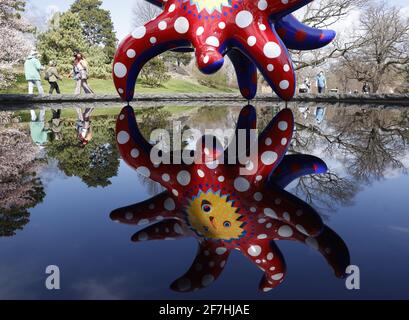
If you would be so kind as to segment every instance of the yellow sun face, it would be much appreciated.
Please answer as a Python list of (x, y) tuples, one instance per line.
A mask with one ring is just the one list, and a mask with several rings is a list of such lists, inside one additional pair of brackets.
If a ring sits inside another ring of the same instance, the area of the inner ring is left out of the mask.
[(237, 213), (238, 208), (234, 207), (234, 203), (228, 200), (228, 196), (222, 196), (220, 192), (214, 192), (210, 190), (206, 193), (200, 192), (199, 195), (191, 200), (186, 209), (187, 220), (193, 230), (200, 236), (209, 239), (213, 239), (229, 241), (237, 240), (244, 236), (245, 232), (243, 228), (244, 224), (240, 220), (242, 216)]
[(182, 2), (190, 2), (191, 5), (196, 5), (198, 12), (199, 12), (205, 9), (210, 14), (212, 14), (215, 10), (221, 13), (222, 11), (222, 6), (231, 7), (231, 0), (185, 0)]

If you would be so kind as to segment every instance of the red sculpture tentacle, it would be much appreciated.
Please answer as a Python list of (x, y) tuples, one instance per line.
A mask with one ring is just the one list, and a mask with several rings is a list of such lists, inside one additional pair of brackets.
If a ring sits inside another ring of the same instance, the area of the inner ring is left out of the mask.
[(239, 49), (256, 62), (258, 68), (263, 75), (265, 79), (281, 99), (288, 101), (293, 97), (295, 92), (296, 82), (293, 64), (287, 50), (282, 41), (275, 31), (268, 27), (268, 20), (260, 17), (258, 24), (253, 24), (244, 29), (238, 29), (234, 37), (239, 44)]
[(241, 252), (251, 260), (258, 268), (262, 270), (265, 274), (260, 284), (260, 291), (267, 292), (279, 286), (284, 280), (286, 273), (286, 263), (280, 250), (272, 240), (261, 235), (255, 238), (245, 245), (241, 244), (240, 247)]
[(118, 118), (116, 130), (118, 146), (120, 153), (126, 163), (137, 170), (137, 172), (146, 177), (160, 183), (176, 196), (182, 189), (190, 183), (190, 175), (187, 170), (188, 166), (184, 165), (170, 164), (161, 164), (153, 163), (151, 156), (153, 146), (148, 143), (139, 130), (136, 120), (134, 111), (132, 107), (126, 106), (121, 112)]
[(309, 205), (300, 199), (284, 190), (276, 186), (272, 186), (268, 189), (263, 191), (263, 200), (259, 205), (259, 207), (265, 216), (282, 221), (290, 225), (302, 233), (308, 236), (317, 236), (323, 231), (324, 224), (319, 214)]
[(259, 137), (258, 146), (258, 152), (251, 155), (252, 157), (253, 166), (247, 170), (249, 176), (248, 178), (252, 183), (260, 185), (266, 181), (272, 172), (276, 169), (284, 157), (291, 143), (294, 129), (294, 120), (293, 113), (288, 109), (284, 109), (275, 117)]
[(203, 241), (200, 245), (197, 255), (193, 264), (188, 272), (183, 276), (177, 280), (171, 285), (171, 289), (178, 292), (192, 292), (210, 286), (215, 281), (216, 281), (224, 269), (230, 254), (230, 250), (221, 243), (210, 241)]
[(267, 16), (274, 14), (276, 16), (283, 16), (293, 12), (302, 7), (313, 1), (314, 0), (287, 0), (283, 1), (271, 0), (262, 0), (258, 2), (258, 8), (262, 11), (266, 12)]
[(177, 20), (174, 14), (165, 11), (155, 19), (149, 22), (145, 25), (137, 28), (120, 44), (115, 56), (113, 66), (113, 74), (115, 85), (120, 96), (126, 101), (132, 101), (134, 94), (134, 90), (138, 76), (145, 63), (161, 53), (175, 48), (187, 46), (191, 44), (179, 33), (175, 30), (174, 26)]
[(328, 227), (325, 226), (321, 234), (316, 237), (309, 237), (301, 233), (297, 230), (285, 223), (270, 219), (270, 223), (272, 224), (270, 236), (278, 240), (291, 240), (300, 242), (319, 252), (333, 269), (336, 276), (340, 278), (344, 277), (347, 268), (350, 264), (350, 256), (348, 248), (342, 239), (332, 230)]
[(132, 241), (135, 242), (153, 241), (164, 240), (170, 241), (185, 238), (193, 235), (193, 233), (185, 227), (185, 225), (178, 220), (173, 219), (169, 220), (163, 221), (148, 227), (143, 230), (138, 232), (132, 237)]
[(182, 216), (179, 212), (180, 208), (170, 196), (168, 192), (161, 193), (155, 197), (143, 202), (114, 210), (110, 215), (111, 219), (124, 224), (144, 226), (157, 221), (161, 221), (165, 219), (174, 219), (175, 217)]

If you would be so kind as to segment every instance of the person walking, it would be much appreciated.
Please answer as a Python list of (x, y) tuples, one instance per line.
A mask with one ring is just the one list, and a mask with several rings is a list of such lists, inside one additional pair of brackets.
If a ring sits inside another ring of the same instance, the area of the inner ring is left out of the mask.
[(41, 76), (40, 72), (44, 69), (43, 68), (38, 58), (38, 52), (35, 50), (31, 50), (30, 54), (25, 62), (24, 67), (26, 81), (28, 82), (28, 92), (31, 96), (34, 92), (34, 86), (36, 86), (38, 91), (39, 96), (44, 94), (44, 90), (42, 86), (41, 80)]
[(45, 76), (45, 80), (47, 80), (49, 82), (50, 86), (49, 95), (53, 94), (54, 90), (55, 90), (57, 94), (61, 94), (60, 89), (58, 84), (58, 80), (62, 80), (62, 77), (60, 76), (56, 67), (56, 63), (53, 61), (52, 60), (49, 64), (49, 67), (46, 72)]
[(323, 71), (322, 71), (317, 75), (316, 84), (318, 89), (318, 93), (320, 94), (324, 94), (326, 90), (327, 84), (326, 78)]
[(88, 74), (89, 76), (88, 67), (88, 63), (85, 58), (83, 54), (78, 52), (79, 53), (75, 53), (74, 59), (73, 68), (71, 75), (74, 79), (76, 82), (75, 94), (81, 94), (81, 89), (83, 89), (86, 94), (92, 94), (93, 92), (88, 83)]
[(363, 88), (362, 87), (362, 92), (365, 94), (370, 94), (371, 89), (368, 83), (366, 82), (365, 81)]

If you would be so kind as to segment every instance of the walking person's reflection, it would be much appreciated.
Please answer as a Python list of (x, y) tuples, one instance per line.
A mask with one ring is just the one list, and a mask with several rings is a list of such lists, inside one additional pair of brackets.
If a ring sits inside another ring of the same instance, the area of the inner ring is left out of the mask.
[(31, 137), (33, 141), (36, 145), (41, 147), (46, 145), (48, 142), (48, 135), (49, 131), (46, 127), (45, 123), (45, 119), (46, 111), (44, 107), (41, 107), (38, 116), (35, 110), (30, 110), (31, 116), (30, 129)]
[(91, 122), (90, 118), (91, 118), (92, 113), (94, 110), (94, 108), (86, 108), (84, 112), (83, 112), (81, 108), (77, 107), (76, 109), (78, 118), (76, 126), (77, 134), (78, 134), (78, 138), (82, 146), (84, 146), (88, 145), (90, 141), (91, 141), (93, 136)]
[(62, 134), (63, 122), (61, 118), (61, 109), (52, 109), (52, 118), (50, 122), (50, 129), (51, 135), (50, 140), (53, 141), (58, 141), (62, 140), (63, 136)]

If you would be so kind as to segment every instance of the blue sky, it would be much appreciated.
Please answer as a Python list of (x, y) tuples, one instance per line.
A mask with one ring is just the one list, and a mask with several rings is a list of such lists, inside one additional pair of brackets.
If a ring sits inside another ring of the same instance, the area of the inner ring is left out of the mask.
[[(132, 10), (134, 6), (135, 2), (144, 0), (103, 0), (103, 7), (111, 12), (112, 17), (117, 34), (117, 38), (120, 40), (124, 38), (132, 29)], [(57, 8), (61, 11), (66, 11), (74, 0), (27, 0), (31, 5), (31, 7), (35, 7), (37, 11), (41, 11), (45, 13), (49, 10), (53, 8)], [(404, 7), (408, 7), (407, 0), (387, 0), (388, 3)]]

